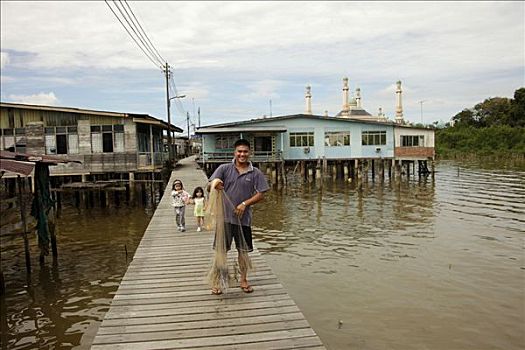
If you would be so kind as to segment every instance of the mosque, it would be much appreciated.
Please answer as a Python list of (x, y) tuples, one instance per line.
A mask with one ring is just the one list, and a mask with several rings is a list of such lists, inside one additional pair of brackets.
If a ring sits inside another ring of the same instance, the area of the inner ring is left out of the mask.
[[(379, 109), (377, 115), (373, 115), (364, 109), (362, 105), (361, 88), (356, 88), (354, 97), (349, 95), (349, 79), (344, 76), (343, 81), (342, 95), (343, 101), (342, 106), (342, 110), (333, 117), (339, 118), (346, 118), (365, 121), (388, 122), (388, 120), (381, 107)], [(403, 117), (401, 80), (396, 82), (396, 108), (395, 123), (401, 125), (405, 124)], [(307, 86), (305, 95), (306, 105), (306, 109), (305, 114), (312, 115), (311, 101), (312, 95), (310, 86)], [(325, 110), (325, 116), (328, 116), (328, 112)]]

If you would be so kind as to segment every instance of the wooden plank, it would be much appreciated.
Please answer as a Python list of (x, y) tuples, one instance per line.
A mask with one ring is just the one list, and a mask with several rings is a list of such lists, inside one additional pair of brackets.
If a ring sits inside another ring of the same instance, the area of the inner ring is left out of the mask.
[(221, 345), (232, 345), (237, 346), (245, 344), (251, 344), (264, 341), (283, 340), (294, 338), (310, 337), (316, 335), (311, 328), (303, 328), (299, 329), (263, 332), (259, 333), (242, 334), (227, 336), (219, 336), (179, 339), (133, 342), (126, 342), (106, 344), (96, 342), (98, 337), (96, 338), (92, 350), (112, 349), (119, 350), (119, 349), (126, 350), (171, 349), (188, 349), (194, 347), (205, 347)]
[[(203, 329), (216, 327), (219, 322), (218, 320), (196, 320), (198, 321), (176, 322), (164, 323), (160, 324), (138, 325), (106, 327), (100, 330), (98, 334), (103, 334), (107, 335), (112, 334), (155, 332), (164, 331), (171, 331), (193, 329)], [(293, 313), (264, 315), (260, 316), (254, 316), (247, 318), (240, 318), (220, 319), (220, 326), (223, 327), (245, 325), (283, 321), (301, 320), (304, 319), (303, 315), (297, 311)]]
[[(266, 349), (324, 349), (322, 343), (256, 248), (250, 255), (255, 269), (248, 274), (250, 282), (255, 291), (249, 295), (240, 290), (237, 278), (237, 255), (234, 249), (227, 254), (230, 273), (229, 288), (221, 295), (211, 295), (206, 277), (212, 262), (213, 232), (196, 232), (196, 220), (190, 215), (186, 216), (187, 232), (177, 232), (169, 190), (163, 196), (150, 222), (116, 293), (93, 342), (92, 349), (164, 349), (168, 348), (183, 349), (234, 349), (243, 348)], [(183, 161), (183, 166), (172, 173), (168, 189), (174, 178), (181, 178), (188, 191), (197, 186), (206, 186), (206, 179), (203, 173), (196, 171), (193, 163)], [(187, 213), (192, 213), (191, 206)]]

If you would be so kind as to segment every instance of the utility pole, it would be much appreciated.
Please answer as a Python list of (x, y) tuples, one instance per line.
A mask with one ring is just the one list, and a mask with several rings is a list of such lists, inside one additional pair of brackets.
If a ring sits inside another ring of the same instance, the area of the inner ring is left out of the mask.
[(189, 112), (187, 112), (187, 124), (188, 140), (188, 147), (187, 149), (189, 155), (190, 143), (190, 126), (189, 122), (190, 116)]
[(165, 67), (166, 89), (166, 95), (167, 111), (168, 133), (167, 137), (168, 147), (168, 159), (171, 165), (172, 157), (172, 147), (171, 128), (171, 124), (170, 107), (169, 86), (169, 66), (167, 62), (166, 61), (164, 69)]
[(272, 101), (270, 98), (269, 102), (270, 112), (270, 117), (272, 117)]
[(420, 105), (420, 110), (421, 124), (423, 124), (423, 103), (427, 101), (426, 100), (422, 100), (418, 102)]
[(192, 96), (193, 111), (193, 120), (195, 121), (196, 114), (195, 111), (195, 102), (193, 97)]

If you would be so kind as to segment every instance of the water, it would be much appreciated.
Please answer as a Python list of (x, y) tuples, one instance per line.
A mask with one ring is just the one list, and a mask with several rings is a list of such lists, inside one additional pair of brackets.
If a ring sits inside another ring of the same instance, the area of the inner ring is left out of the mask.
[(416, 180), (398, 185), (368, 182), (361, 190), (352, 184), (327, 182), (321, 188), (313, 184), (270, 193), (254, 214), (258, 247), (329, 349), (523, 349), (525, 345), (525, 263), (524, 259), (525, 197), (525, 172), (517, 170), (494, 170), (460, 166), (453, 163), (444, 162), (439, 165), (435, 182)]
[[(483, 169), (476, 164), (459, 166), (455, 163), (443, 162), (437, 166), (436, 182), (414, 180), (402, 184), (369, 182), (360, 189), (351, 183), (327, 181), (322, 187), (294, 180), (286, 190), (269, 192), (265, 201), (255, 206), (254, 231), (257, 246), (328, 348), (333, 349), (518, 349), (524, 348), (525, 302), (524, 224), (525, 220), (525, 171), (518, 169)], [(2, 305), (2, 349), (67, 348), (88, 349), (127, 265), (124, 245), (131, 257), (151, 216), (151, 209), (124, 207), (119, 208), (83, 210), (65, 207), (59, 222), (59, 265), (48, 263), (44, 269), (34, 262), (31, 288), (27, 284), (24, 271), (23, 240), (2, 237), (2, 262), (7, 284), (6, 304)], [(37, 251), (32, 240), (33, 261), (37, 261)]]
[(32, 272), (30, 284), (26, 279), (23, 240), (10, 237), (2, 237), (2, 266), (5, 274), (7, 294), (2, 309), (2, 349), (65, 349), (78, 348), (87, 349), (92, 341), (131, 258), (142, 237), (151, 216), (152, 212), (139, 207), (100, 208), (78, 211), (74, 206), (65, 207), (57, 224), (59, 259), (58, 264), (53, 264), (51, 256), (47, 258), (47, 262), (42, 268), (38, 263), (38, 250), (36, 239), (31, 239), (32, 263)]

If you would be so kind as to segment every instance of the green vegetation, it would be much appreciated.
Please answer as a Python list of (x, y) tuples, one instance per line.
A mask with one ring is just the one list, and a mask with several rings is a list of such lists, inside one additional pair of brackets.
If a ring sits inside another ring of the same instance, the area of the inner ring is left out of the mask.
[(452, 123), (448, 124), (443, 128), (436, 130), (436, 152), (439, 158), (458, 158), (472, 156), (509, 156), (515, 158), (524, 158), (525, 152), (525, 88), (521, 88), (515, 91), (513, 99), (497, 97), (487, 99), (470, 109), (465, 109), (452, 118)]

